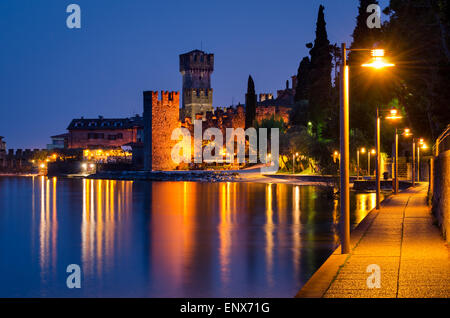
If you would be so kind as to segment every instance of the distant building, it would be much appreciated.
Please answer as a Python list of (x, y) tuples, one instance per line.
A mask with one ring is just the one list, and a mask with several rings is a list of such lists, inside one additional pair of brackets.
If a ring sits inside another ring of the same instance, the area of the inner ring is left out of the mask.
[(63, 133), (65, 134), (54, 135), (56, 136), (51, 136), (52, 142), (51, 144), (47, 144), (47, 150), (61, 149), (65, 149), (68, 148), (68, 138), (69, 134), (67, 133)]
[(6, 142), (2, 139), (5, 137), (0, 136), (0, 168), (4, 168), (6, 165)]
[(214, 54), (208, 54), (199, 50), (193, 50), (193, 51), (180, 55), (180, 72), (182, 75), (182, 107), (180, 111), (180, 117), (183, 121), (187, 116), (193, 120), (196, 118), (196, 114), (200, 114), (204, 117), (207, 111), (213, 111), (212, 100), (213, 102), (213, 91), (211, 87), (211, 81), (210, 77), (214, 69)]
[(296, 76), (292, 76), (292, 87), (289, 87), (289, 81), (286, 81), (286, 88), (283, 90), (278, 90), (276, 99), (272, 96), (274, 95), (270, 93), (263, 93), (259, 94), (259, 102), (257, 103), (256, 116), (256, 120), (259, 121), (271, 118), (272, 116), (276, 119), (281, 119), (287, 124), (289, 121), (289, 113), (292, 108), (294, 104), (295, 91), (296, 83)]
[(117, 148), (129, 143), (141, 142), (143, 133), (143, 120), (141, 116), (137, 115), (135, 117), (129, 118), (106, 119), (100, 116), (98, 118), (92, 119), (81, 118), (72, 120), (67, 129), (68, 129), (67, 143), (69, 148), (97, 149), (104, 148)]

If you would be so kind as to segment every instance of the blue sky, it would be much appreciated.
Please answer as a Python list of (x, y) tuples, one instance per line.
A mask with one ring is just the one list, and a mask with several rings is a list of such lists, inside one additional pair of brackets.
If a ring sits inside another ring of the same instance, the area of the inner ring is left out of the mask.
[[(243, 102), (249, 73), (254, 77), (257, 92), (273, 92), (284, 87), (285, 81), (295, 74), (300, 60), (309, 52), (304, 43), (313, 42), (318, 6), (324, 4), (329, 38), (332, 43), (345, 41), (350, 44), (358, 6), (358, 0), (280, 0), (276, 1), (250, 0), (204, 1), (98, 0), (1, 0), (0, 5), (0, 135), (5, 137), (8, 148), (44, 148), (50, 141), (49, 136), (65, 132), (71, 119), (79, 117), (126, 117), (142, 112), (142, 90), (181, 90), (181, 76), (179, 72), (178, 55), (200, 47), (215, 55), (215, 69), (211, 79), (214, 92), (214, 106), (228, 106), (232, 103)], [(81, 6), (81, 29), (68, 29), (66, 25), (66, 8), (71, 2)], [(382, 7), (389, 1), (381, 1)]]

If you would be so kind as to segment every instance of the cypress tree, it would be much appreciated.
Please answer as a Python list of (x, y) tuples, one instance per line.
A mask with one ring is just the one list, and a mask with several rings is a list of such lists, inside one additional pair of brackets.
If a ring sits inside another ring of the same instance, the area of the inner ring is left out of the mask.
[(308, 100), (309, 78), (310, 62), (309, 57), (304, 57), (300, 63), (298, 68), (297, 75), (297, 81), (294, 101), (299, 102), (303, 100)]
[(248, 127), (253, 127), (253, 124), (256, 117), (256, 109), (257, 99), (255, 91), (255, 87), (254, 82), (251, 76), (249, 74), (247, 92), (245, 96), (246, 101), (245, 104), (245, 129), (250, 128)]
[[(386, 69), (378, 74), (371, 69), (363, 68), (360, 65), (370, 60), (371, 57), (369, 51), (350, 51), (348, 55), (348, 63), (351, 69), (350, 74), (350, 126), (361, 131), (367, 140), (373, 140), (373, 130), (372, 126), (368, 126), (366, 122), (372, 122), (376, 107), (388, 103), (389, 97), (385, 100), (382, 96), (387, 95), (383, 92), (387, 86), (388, 77), (384, 76)], [(357, 49), (369, 49), (381, 41), (381, 29), (374, 28), (370, 29), (367, 25), (367, 19), (372, 13), (367, 11), (367, 7), (371, 4), (379, 5), (377, 0), (359, 0), (358, 15), (356, 18), (356, 25), (352, 34), (353, 41), (350, 48)]]
[(318, 135), (321, 135), (321, 131), (326, 124), (326, 118), (331, 106), (331, 81), (332, 59), (330, 43), (328, 39), (324, 14), (324, 6), (320, 5), (316, 25), (316, 36), (313, 47), (310, 51), (311, 58), (309, 74), (309, 95), (308, 116), (315, 126), (314, 128)]

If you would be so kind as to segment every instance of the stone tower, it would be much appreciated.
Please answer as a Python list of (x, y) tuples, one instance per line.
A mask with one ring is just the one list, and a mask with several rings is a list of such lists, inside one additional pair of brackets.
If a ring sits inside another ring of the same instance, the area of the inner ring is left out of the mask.
[(177, 165), (172, 161), (171, 154), (172, 147), (178, 142), (170, 139), (173, 130), (180, 127), (179, 116), (179, 92), (172, 92), (162, 91), (160, 101), (158, 98), (158, 92), (154, 91), (144, 91), (143, 95), (144, 99), (144, 170), (150, 171), (155, 170), (174, 170)]
[(201, 113), (204, 117), (207, 111), (213, 111), (212, 100), (213, 91), (211, 88), (211, 82), (210, 77), (214, 67), (214, 54), (208, 54), (199, 50), (193, 50), (193, 51), (180, 55), (180, 71), (182, 75), (183, 84), (182, 87), (182, 108), (180, 112), (180, 117), (183, 121), (185, 117), (189, 117), (194, 120), (196, 114)]

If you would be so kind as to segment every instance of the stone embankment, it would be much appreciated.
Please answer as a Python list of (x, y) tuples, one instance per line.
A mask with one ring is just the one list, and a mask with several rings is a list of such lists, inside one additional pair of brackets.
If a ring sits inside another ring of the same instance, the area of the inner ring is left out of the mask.
[(104, 179), (127, 180), (165, 181), (186, 181), (209, 182), (223, 182), (238, 181), (239, 178), (238, 173), (225, 171), (164, 171), (166, 172), (158, 171), (153, 171), (149, 172), (145, 171), (111, 171), (107, 172), (100, 172), (87, 176), (91, 179)]

